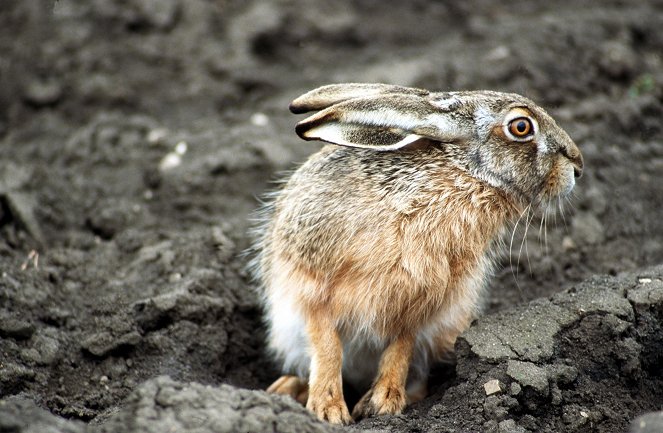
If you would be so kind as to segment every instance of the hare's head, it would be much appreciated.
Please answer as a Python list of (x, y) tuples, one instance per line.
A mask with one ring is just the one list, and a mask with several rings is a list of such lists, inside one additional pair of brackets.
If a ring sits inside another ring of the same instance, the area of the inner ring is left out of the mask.
[(378, 151), (405, 151), (423, 146), (437, 146), (441, 151), (440, 158), (448, 158), (449, 162), (465, 169), (475, 177), (503, 190), (524, 203), (543, 202), (568, 194), (582, 173), (583, 161), (580, 151), (571, 139), (544, 110), (528, 99), (516, 94), (485, 91), (435, 93), (424, 90), (378, 84), (340, 84), (318, 88), (294, 100), (290, 107), (292, 112), (299, 113), (314, 110), (322, 110), (297, 124), (296, 130), (299, 136), (307, 140), (320, 140), (345, 146), (374, 149)]

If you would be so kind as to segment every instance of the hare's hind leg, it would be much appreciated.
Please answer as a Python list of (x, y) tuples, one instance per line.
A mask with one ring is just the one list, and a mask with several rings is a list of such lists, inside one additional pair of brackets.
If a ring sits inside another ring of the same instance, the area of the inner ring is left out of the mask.
[(338, 424), (349, 424), (352, 420), (343, 396), (342, 383), (342, 367), (343, 349), (341, 339), (333, 321), (325, 312), (318, 310), (309, 314), (307, 318), (307, 328), (312, 353), (309, 382), (309, 395), (306, 407), (317, 415), (319, 419)]
[(399, 414), (407, 404), (407, 396), (405, 387), (416, 338), (410, 334), (400, 336), (387, 346), (381, 358), (377, 376), (371, 388), (360, 400), (355, 406), (352, 413), (354, 420), (375, 415), (388, 414)]
[(298, 376), (290, 375), (283, 375), (267, 388), (266, 392), (291, 396), (293, 398), (303, 405), (306, 405), (308, 397), (308, 382)]

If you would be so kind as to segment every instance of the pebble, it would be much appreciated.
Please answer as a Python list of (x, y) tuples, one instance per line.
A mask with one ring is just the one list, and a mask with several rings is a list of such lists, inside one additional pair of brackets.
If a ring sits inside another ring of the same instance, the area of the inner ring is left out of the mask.
[(487, 396), (495, 394), (501, 392), (502, 390), (500, 386), (499, 380), (495, 379), (494, 379), (484, 383), (484, 389)]
[(26, 87), (24, 96), (26, 101), (31, 104), (38, 107), (53, 105), (61, 99), (63, 92), (62, 86), (58, 81), (52, 80), (44, 80), (46, 81), (36, 80), (29, 83)]
[(134, 346), (140, 342), (141, 338), (140, 334), (134, 330), (118, 337), (115, 337), (106, 331), (101, 331), (90, 335), (83, 340), (80, 347), (93, 355), (100, 357), (104, 357), (119, 349), (121, 346)]

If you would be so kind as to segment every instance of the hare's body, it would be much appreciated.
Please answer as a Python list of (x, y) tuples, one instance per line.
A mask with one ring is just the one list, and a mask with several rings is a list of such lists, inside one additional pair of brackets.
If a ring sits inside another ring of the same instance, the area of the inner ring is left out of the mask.
[[(582, 163), (577, 149), (566, 135), (551, 137), (540, 135), (536, 142), (515, 143), (520, 149), (495, 150), (510, 132), (501, 126), (529, 115), (545, 128), (552, 120), (530, 101), (518, 96), (490, 92), (431, 94), (423, 90), (377, 85), (341, 85), (318, 89), (294, 102), (293, 111), (331, 107), (298, 124), (298, 133), (308, 139), (321, 139), (350, 147), (326, 146), (298, 168), (270, 206), (260, 237), (257, 272), (263, 284), (270, 348), (283, 363), (284, 371), (298, 377), (282, 378), (269, 389), (302, 397), (308, 381), (310, 387), (307, 406), (322, 418), (335, 422), (350, 421), (340, 388), (341, 376), (358, 387), (372, 386), (353, 411), (355, 416), (400, 412), (406, 403), (405, 383), (412, 399), (423, 397), (430, 363), (449, 354), (456, 338), (475, 317), (502, 233), (530, 202), (556, 198), (570, 190)], [(547, 152), (561, 157), (543, 159), (537, 155)], [(523, 168), (514, 168), (514, 164), (529, 164)], [(523, 181), (515, 171), (523, 171)]]
[[(404, 332), (413, 332), (418, 338), (414, 365), (425, 374), (429, 360), (440, 357), (453, 344), (453, 340), (441, 347), (432, 341), (441, 336), (456, 335), (474, 315), (486, 275), (493, 263), (484, 252), (490, 249), (492, 241), (518, 209), (501, 192), (467, 175), (457, 168), (446, 166), (434, 154), (444, 152), (436, 148), (408, 151), (406, 157), (415, 164), (398, 164), (401, 154), (327, 146), (307, 162), (291, 179), (274, 205), (272, 236), (264, 252), (267, 302), (273, 348), (289, 369), (306, 378), (310, 362), (304, 319), (307, 309), (324, 308), (334, 317), (344, 345), (345, 377), (358, 386), (369, 385), (375, 375), (354, 374), (362, 370), (375, 371), (381, 350), (391, 337)], [(363, 161), (371, 161), (372, 172), (363, 174), (359, 169)], [(410, 188), (414, 177), (427, 186), (419, 190)], [(297, 233), (275, 229), (287, 225)], [(326, 169), (332, 164), (340, 168), (336, 172)], [(274, 251), (273, 244), (283, 247)]]

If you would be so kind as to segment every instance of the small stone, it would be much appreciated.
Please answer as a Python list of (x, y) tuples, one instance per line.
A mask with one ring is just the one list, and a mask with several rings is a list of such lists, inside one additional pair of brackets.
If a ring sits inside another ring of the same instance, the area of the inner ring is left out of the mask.
[(259, 113), (254, 113), (251, 117), (250, 122), (255, 126), (263, 127), (268, 125), (269, 123), (269, 117), (263, 113), (257, 112)]
[(484, 383), (484, 389), (487, 396), (488, 396), (501, 392), (502, 390), (500, 386), (499, 380), (495, 379), (494, 379)]
[(53, 105), (61, 99), (63, 91), (61, 84), (57, 81), (52, 79), (43, 81), (39, 80), (31, 81), (25, 90), (24, 98), (30, 104), (39, 107)]
[(512, 382), (510, 386), (510, 393), (512, 396), (516, 396), (520, 393), (522, 389), (519, 383), (515, 382)]
[(170, 152), (163, 157), (159, 164), (159, 169), (162, 171), (167, 171), (172, 169), (181, 165), (182, 159), (180, 154), (174, 152)]
[(498, 428), (498, 433), (528, 433), (523, 427), (517, 425), (513, 419), (507, 419), (509, 420), (504, 420), (499, 423)]
[(177, 143), (174, 149), (174, 152), (179, 155), (183, 155), (187, 152), (188, 148), (188, 146), (187, 142), (183, 141), (181, 141)]
[(180, 5), (178, 0), (144, 0), (135, 2), (135, 3), (139, 10), (139, 13), (136, 19), (139, 23), (145, 23), (155, 28), (162, 30), (167, 30), (173, 27), (177, 22), (179, 14)]
[(167, 129), (159, 128), (158, 129), (154, 129), (150, 130), (147, 136), (147, 139), (150, 144), (156, 144), (160, 143), (163, 139), (167, 137), (168, 133)]
[(577, 248), (576, 244), (570, 236), (564, 236), (562, 240), (562, 247), (565, 251), (569, 251), (574, 250)]
[(568, 427), (567, 431), (584, 431), (579, 429), (590, 421), (590, 413), (584, 408), (575, 404), (571, 404), (563, 407), (562, 410), (562, 420)]

